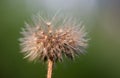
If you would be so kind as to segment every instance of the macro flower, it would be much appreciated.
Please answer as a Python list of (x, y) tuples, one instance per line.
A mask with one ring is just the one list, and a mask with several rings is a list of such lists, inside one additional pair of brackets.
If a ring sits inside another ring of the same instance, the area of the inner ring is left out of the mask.
[(30, 24), (26, 23), (24, 28), (22, 28), (21, 35), (22, 33), (22, 37), (18, 40), (20, 40), (20, 45), (22, 50), (21, 52), (26, 56), (23, 58), (28, 58), (30, 62), (31, 61), (34, 61), (41, 60), (45, 62), (46, 60), (48, 64), (47, 77), (47, 78), (51, 78), (52, 76), (53, 64), (57, 62), (57, 61), (61, 61), (63, 60), (63, 56), (65, 56), (71, 59), (74, 59), (75, 56), (81, 54), (85, 53), (85, 50), (88, 44), (87, 32), (85, 30), (84, 25), (80, 22), (78, 22), (74, 19), (70, 17), (64, 18), (62, 18), (56, 14), (51, 18), (45, 19), (41, 16), (40, 15), (35, 17), (33, 21), (34, 24)]
[(84, 53), (87, 46), (87, 40), (88, 42), (87, 35), (87, 34), (84, 27), (81, 22), (77, 22), (73, 19), (69, 17), (63, 19), (56, 16), (51, 19), (53, 21), (45, 20), (40, 16), (39, 16), (37, 17), (36, 18), (34, 24), (30, 25), (31, 24), (26, 23), (24, 28), (23, 28), (21, 33), (22, 35), (22, 37), (20, 39), (20, 44), (22, 51), (23, 54), (24, 52), (25, 57), (23, 58), (27, 58), (31, 61), (35, 61), (39, 60), (48, 61), (49, 59), (53, 61), (54, 62), (58, 61), (62, 61), (64, 55), (69, 58), (72, 59), (77, 55)]

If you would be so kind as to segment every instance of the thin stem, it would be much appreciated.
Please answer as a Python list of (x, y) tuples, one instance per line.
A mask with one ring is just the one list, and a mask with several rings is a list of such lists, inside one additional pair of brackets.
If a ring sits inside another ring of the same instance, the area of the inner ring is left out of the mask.
[(49, 59), (48, 60), (48, 69), (47, 74), (47, 78), (52, 78), (52, 74), (53, 66), (53, 61)]

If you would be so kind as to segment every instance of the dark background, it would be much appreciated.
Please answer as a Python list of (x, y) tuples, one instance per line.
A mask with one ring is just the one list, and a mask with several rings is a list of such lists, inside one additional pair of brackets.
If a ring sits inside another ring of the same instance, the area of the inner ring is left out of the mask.
[(54, 78), (120, 78), (120, 0), (0, 0), (0, 78), (45, 78), (46, 76), (46, 70), (47, 72), (46, 64), (42, 63), (40, 63), (28, 62), (27, 59), (23, 59), (23, 54), (20, 53), (20, 48), (18, 39), (21, 37), (20, 33), (21, 29), (24, 25), (24, 22), (30, 20), (32, 15), (36, 14), (42, 10), (56, 10), (57, 8), (61, 8), (64, 12), (71, 13), (77, 16), (80, 16), (81, 18), (84, 22), (87, 29), (89, 33), (89, 37), (92, 39), (89, 42), (89, 46), (87, 50), (88, 53), (86, 55), (82, 55), (78, 58), (77, 58), (73, 61), (66, 59), (61, 63), (57, 63), (54, 68), (53, 77)]

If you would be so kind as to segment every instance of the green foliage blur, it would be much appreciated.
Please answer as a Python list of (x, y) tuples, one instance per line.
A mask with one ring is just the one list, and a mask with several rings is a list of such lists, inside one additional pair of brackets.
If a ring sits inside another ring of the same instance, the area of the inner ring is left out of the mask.
[(120, 1), (118, 0), (76, 0), (72, 2), (69, 0), (44, 0), (46, 1), (40, 0), (0, 0), (0, 78), (46, 78), (46, 74), (47, 68), (46, 63), (37, 62), (37, 63), (32, 62), (28, 62), (27, 59), (23, 59), (23, 55), (24, 54), (20, 53), (20, 48), (18, 39), (21, 37), (20, 33), (21, 29), (24, 25), (25, 21), (27, 21), (31, 20), (32, 15), (36, 14), (42, 10), (54, 10), (56, 6), (58, 8), (64, 9), (64, 11), (71, 13), (71, 11), (75, 15), (81, 17), (81, 20), (83, 20), (88, 32), (89, 32), (89, 36), (91, 40), (89, 42), (89, 46), (85, 55), (81, 55), (80, 57), (76, 57), (75, 61), (73, 61), (66, 59), (61, 63), (57, 63), (54, 68), (53, 74), (53, 78), (120, 78), (120, 8)]

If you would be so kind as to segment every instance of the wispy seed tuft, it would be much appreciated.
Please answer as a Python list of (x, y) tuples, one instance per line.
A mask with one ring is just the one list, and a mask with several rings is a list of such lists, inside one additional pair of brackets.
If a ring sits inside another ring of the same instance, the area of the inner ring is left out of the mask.
[[(25, 57), (23, 58), (27, 58), (31, 61), (35, 61), (39, 60), (48, 61), (49, 59), (55, 62), (58, 61), (62, 61), (63, 59), (63, 55), (64, 55), (71, 59), (74, 59), (75, 55), (78, 55), (84, 53), (87, 46), (88, 39), (87, 38), (87, 34), (85, 30), (84, 25), (81, 24), (70, 18), (64, 19), (58, 18), (53, 20), (52, 21), (44, 20), (41, 16), (36, 18), (37, 20), (37, 22), (33, 22), (36, 24), (32, 25), (31, 25), (27, 23), (26, 23), (24, 28), (23, 28), (21, 33), (22, 35), (22, 37), (20, 39), (20, 45), (22, 49), (22, 53), (24, 53)], [(62, 22), (58, 25), (56, 24), (60, 22)], [(58, 22), (57, 19), (58, 19), (60, 20)]]

